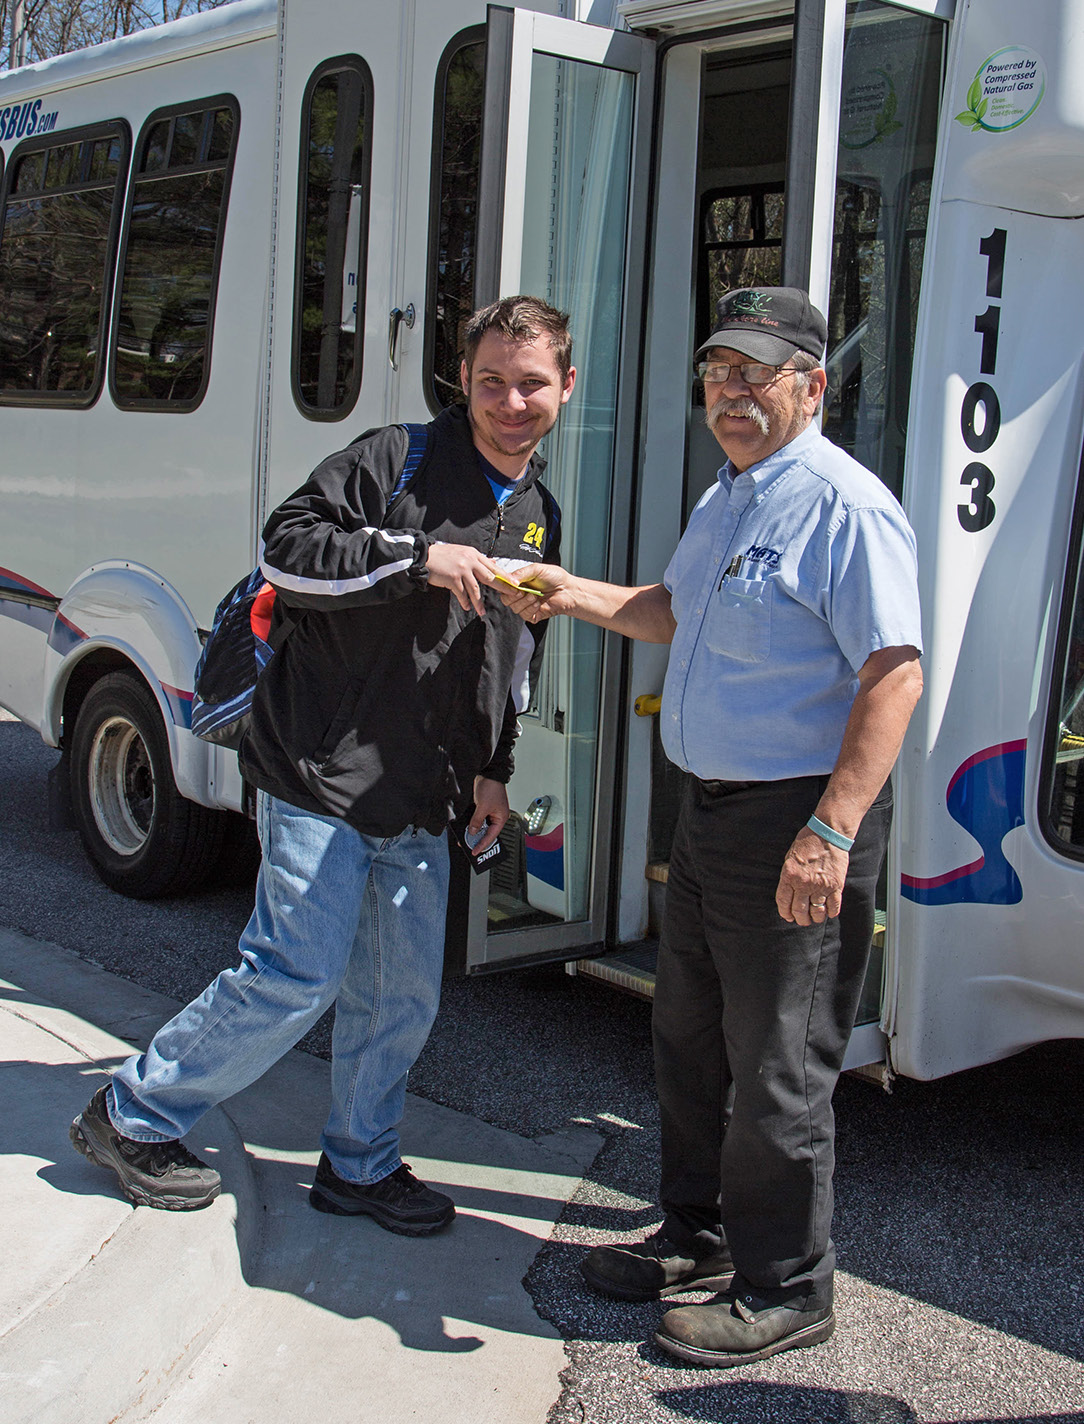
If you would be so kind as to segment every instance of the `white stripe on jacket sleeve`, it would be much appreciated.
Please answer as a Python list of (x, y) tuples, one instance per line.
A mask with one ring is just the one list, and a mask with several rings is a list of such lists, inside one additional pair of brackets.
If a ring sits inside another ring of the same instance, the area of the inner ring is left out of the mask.
[(328, 596), (339, 596), (366, 590), (384, 579), (409, 569), (414, 561), (415, 534), (392, 535), (383, 530), (366, 528), (356, 532), (380, 538), (390, 544), (405, 544), (409, 546), (409, 556), (390, 562), (367, 574), (352, 578), (331, 580), (291, 574), (276, 568), (265, 559), (261, 559), (260, 568), (265, 579), (274, 586), (294, 593)]

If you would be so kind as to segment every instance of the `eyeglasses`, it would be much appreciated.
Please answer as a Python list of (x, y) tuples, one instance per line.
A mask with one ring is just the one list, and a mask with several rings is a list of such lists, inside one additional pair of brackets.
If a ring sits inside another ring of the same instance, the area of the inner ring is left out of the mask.
[(749, 362), (736, 366), (728, 363), (702, 361), (694, 365), (695, 374), (703, 381), (715, 384), (725, 384), (733, 371), (738, 371), (743, 382), (751, 387), (759, 387), (769, 384), (782, 374), (797, 373), (797, 368), (781, 366), (773, 366), (761, 363)]

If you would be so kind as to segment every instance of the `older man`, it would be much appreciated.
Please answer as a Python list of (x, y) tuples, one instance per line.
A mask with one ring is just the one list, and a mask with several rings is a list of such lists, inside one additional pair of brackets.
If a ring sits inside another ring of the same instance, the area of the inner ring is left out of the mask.
[(690, 774), (672, 849), (654, 1009), (656, 1071), (662, 1118), (661, 1228), (643, 1242), (597, 1247), (581, 1267), (590, 1286), (621, 1299), (646, 1300), (690, 1289), (722, 1291), (718, 1300), (666, 1312), (655, 1338), (665, 1350), (691, 1363), (727, 1367), (825, 1340), (833, 1332), (833, 1093), (858, 1004), (874, 925), (874, 896), (892, 812), (889, 776), (921, 687), (915, 540), (899, 505), (879, 480), (826, 439), (813, 422), (826, 386), (824, 318), (796, 288), (733, 291), (718, 302), (716, 327), (695, 356), (705, 388), (707, 421), (728, 460), (694, 511), (662, 583), (631, 589), (584, 580), (550, 566), (520, 571), (547, 596), (509, 595), (508, 603), (529, 620), (564, 612), (631, 637), (672, 644), (661, 715), (665, 751)]

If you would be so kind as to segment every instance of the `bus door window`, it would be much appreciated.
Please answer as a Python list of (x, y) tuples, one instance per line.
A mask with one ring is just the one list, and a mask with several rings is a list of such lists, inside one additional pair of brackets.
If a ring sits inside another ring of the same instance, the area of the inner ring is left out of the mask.
[(0, 220), (0, 401), (10, 404), (44, 403), (82, 406), (92, 404), (101, 389), (103, 341), (130, 144), (127, 126), (119, 123), (103, 128), (52, 136), (48, 145), (32, 140), (16, 149), (8, 168), (9, 183)]
[(698, 312), (702, 315), (702, 328), (707, 329), (716, 301), (727, 291), (748, 286), (779, 286), (783, 216), (783, 182), (777, 182), (708, 191), (701, 198), (701, 229)]
[[(883, 480), (898, 498), (902, 495), (906, 431), (914, 342), (936, 140), (946, 25), (874, 0), (859, 0), (848, 7), (843, 61), (826, 359), (828, 386), (823, 413), (823, 432)], [(887, 865), (882, 868), (876, 899), (876, 931), (856, 1022), (876, 1022), (880, 1016), (886, 928), (890, 901)]]
[[(700, 113), (696, 165), (697, 221), (694, 252), (695, 298), (689, 352), (710, 330), (716, 303), (727, 291), (751, 285), (780, 285), (787, 139), (792, 67), (791, 43), (774, 38), (768, 31), (760, 42), (708, 52), (701, 63)], [(663, 753), (658, 718), (653, 716), (648, 860), (652, 878), (662, 878), (669, 856), (686, 776)], [(714, 482), (725, 457), (705, 423), (703, 384), (694, 381), (686, 435), (682, 528), (702, 494)]]
[[(792, 62), (790, 44), (768, 43), (751, 49), (708, 53), (702, 68), (700, 128), (697, 159), (698, 223), (695, 258), (696, 296), (693, 337), (709, 332), (716, 303), (728, 290), (753, 285), (780, 284), (788, 114)], [(693, 393), (684, 502), (685, 519), (714, 479), (723, 457), (704, 421), (702, 386), (697, 381)]]
[(842, 79), (827, 358), (829, 384), (824, 414), (823, 432), (874, 471), (898, 497), (902, 491), (907, 412), (942, 74), (945, 25), (940, 21), (905, 12), (876, 0), (861, 0), (848, 8)]
[(221, 247), (239, 118), (236, 99), (220, 96), (193, 105), (177, 106), (151, 114), (140, 136), (128, 210), (111, 361), (111, 391), (120, 408), (190, 411), (200, 404), (209, 379), (212, 327)]
[(434, 413), (460, 400), (461, 331), (474, 307), (474, 293), (486, 45), (484, 27), (476, 27), (458, 34), (447, 47), (438, 69), (434, 107), (433, 168), (423, 376), (427, 404)]
[(373, 82), (369, 68), (359, 56), (344, 56), (322, 63), (309, 80), (302, 103), (303, 127), (300, 156), (294, 334), (292, 370), (294, 397), (299, 409), (312, 419), (340, 419), (352, 411), (360, 391), (362, 372)]

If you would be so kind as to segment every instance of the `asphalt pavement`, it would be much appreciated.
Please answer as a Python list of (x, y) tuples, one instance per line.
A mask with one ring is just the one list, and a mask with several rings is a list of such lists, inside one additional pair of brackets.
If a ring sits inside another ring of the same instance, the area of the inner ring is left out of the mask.
[[(649, 1343), (660, 1307), (607, 1302), (579, 1284), (576, 1266), (589, 1245), (653, 1227), (658, 1124), (651, 1079), (648, 1006), (601, 985), (548, 968), (447, 983), (437, 1026), (410, 1080), (419, 1113), (445, 1109), (527, 1145), (549, 1141), (602, 1142), (564, 1206), (551, 1194), (558, 1220), (535, 1229), (524, 1256), (531, 1313), (539, 1322), (530, 1344), (561, 1336), (562, 1366), (542, 1415), (552, 1424), (652, 1424), (689, 1418), (741, 1424), (853, 1421), (857, 1424), (1039, 1424), (1084, 1419), (1084, 1127), (1081, 1121), (1084, 1042), (1049, 1043), (1008, 1061), (930, 1084), (897, 1081), (891, 1095), (850, 1077), (837, 1090), (837, 1333), (827, 1344), (731, 1371), (682, 1369)], [(96, 882), (73, 835), (45, 829), (45, 775), (54, 755), (25, 727), (0, 721), (0, 923), (106, 969), (144, 991), (186, 1000), (235, 957), (236, 936), (250, 908), (248, 887), (223, 887), (203, 897), (153, 904), (124, 901)], [(55, 1166), (37, 1169), (51, 1191), (42, 1220), (54, 1234), (88, 1192), (71, 1181), (89, 1167), (58, 1149)], [(210, 1417), (227, 1424), (250, 1417), (229, 1409), (223, 1369), (201, 1378)], [(289, 1151), (311, 1156), (320, 1122), (316, 1105), (291, 1126)], [(295, 1058), (325, 1073), (330, 1030), (319, 1024)], [(353, 1412), (362, 1420), (413, 1418), (405, 1409), (378, 1410), (359, 1396)], [(294, 1424), (296, 1415), (272, 1401), (258, 1416), (264, 1424)], [(471, 1418), (505, 1420), (503, 1405), (471, 1400)], [(249, 1342), (255, 1358), (272, 1360), (275, 1341), (257, 1332)], [(427, 1370), (433, 1361), (398, 1342), (412, 1369)], [(347, 1312), (337, 1317), (349, 1342), (360, 1323)], [(464, 1378), (485, 1352), (463, 1354)], [(52, 1121), (67, 1130), (67, 1096)], [(330, 1364), (313, 1361), (314, 1391)], [(500, 1330), (491, 1313), (481, 1326)]]

